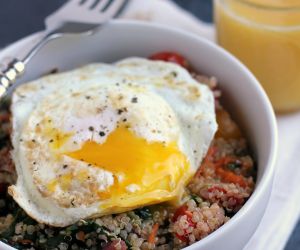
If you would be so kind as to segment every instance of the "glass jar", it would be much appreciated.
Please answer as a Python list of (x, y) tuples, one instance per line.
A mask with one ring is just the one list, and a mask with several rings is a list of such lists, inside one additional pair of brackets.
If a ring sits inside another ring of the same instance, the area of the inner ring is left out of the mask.
[(286, 112), (300, 109), (300, 0), (214, 0), (214, 12), (217, 34), (217, 40), (220, 45), (229, 51), (242, 61), (254, 74), (263, 86), (269, 97), (276, 112)]

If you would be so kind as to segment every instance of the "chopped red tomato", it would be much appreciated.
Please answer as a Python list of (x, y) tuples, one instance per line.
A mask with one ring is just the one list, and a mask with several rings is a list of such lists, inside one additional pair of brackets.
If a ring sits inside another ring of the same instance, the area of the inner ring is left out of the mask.
[(149, 57), (149, 59), (154, 60), (159, 60), (168, 62), (172, 62), (177, 64), (185, 68), (189, 68), (189, 65), (187, 60), (181, 55), (177, 53), (173, 52), (161, 52), (154, 54)]
[(222, 192), (226, 194), (228, 192), (223, 188), (218, 186), (214, 186), (207, 189), (208, 192), (212, 192), (217, 191)]
[(127, 250), (127, 246), (125, 242), (122, 240), (113, 240), (113, 241), (107, 244), (103, 249), (104, 250)]
[(186, 205), (184, 205), (180, 207), (175, 211), (173, 218), (172, 219), (174, 223), (178, 218), (179, 217), (183, 215), (184, 215), (188, 208)]
[(174, 223), (179, 217), (186, 215), (187, 217), (187, 221), (189, 222), (190, 226), (195, 226), (195, 224), (192, 220), (193, 215), (192, 212), (188, 211), (188, 207), (186, 205), (182, 205), (184, 206), (179, 207), (174, 214), (173, 218), (172, 219)]
[[(196, 223), (192, 221), (193, 216), (192, 212), (188, 211), (188, 207), (186, 205), (182, 205), (184, 206), (179, 207), (174, 214), (172, 221), (174, 222), (180, 217), (186, 215), (187, 219), (188, 224), (189, 222), (189, 227), (193, 227), (194, 228), (196, 227)], [(176, 237), (182, 241), (187, 242), (188, 242), (188, 233), (186, 232), (182, 235), (176, 234)]]
[(184, 242), (188, 242), (189, 241), (187, 236), (185, 235), (180, 235), (177, 233), (175, 234), (177, 238)]

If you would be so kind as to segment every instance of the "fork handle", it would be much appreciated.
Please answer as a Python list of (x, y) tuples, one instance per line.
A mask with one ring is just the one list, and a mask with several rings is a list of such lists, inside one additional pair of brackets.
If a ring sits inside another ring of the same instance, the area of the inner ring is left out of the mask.
[(14, 58), (10, 59), (5, 65), (4, 69), (0, 70), (0, 101), (5, 94), (6, 94), (8, 89), (13, 85), (17, 78), (18, 78), (24, 73), (26, 66), (26, 65), (31, 59), (39, 50), (42, 47), (50, 40), (59, 37), (59, 35), (52, 31), (49, 31), (45, 30), (47, 31), (42, 32), (40, 37), (36, 41), (31, 43), (26, 50), (24, 55), (20, 61), (20, 59)]
[(5, 69), (0, 71), (0, 99), (5, 95), (9, 87), (15, 82), (18, 77), (22, 75), (25, 70), (25, 63), (15, 58), (12, 58), (8, 63)]

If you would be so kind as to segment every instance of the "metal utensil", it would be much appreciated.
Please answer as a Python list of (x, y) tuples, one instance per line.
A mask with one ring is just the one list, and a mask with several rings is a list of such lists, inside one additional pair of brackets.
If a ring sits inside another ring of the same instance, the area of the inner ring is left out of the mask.
[(64, 36), (68, 34), (89, 35), (93, 34), (100, 25), (117, 16), (125, 6), (128, 0), (70, 0), (60, 8), (45, 19), (46, 30), (41, 35), (41, 39), (31, 45), (27, 52), (19, 58), (13, 58), (9, 60), (4, 69), (0, 71), (0, 98), (5, 95), (9, 87), (11, 87), (17, 78), (21, 76), (24, 72), (27, 64), (30, 60), (39, 50), (42, 47), (48, 42), (53, 39)]

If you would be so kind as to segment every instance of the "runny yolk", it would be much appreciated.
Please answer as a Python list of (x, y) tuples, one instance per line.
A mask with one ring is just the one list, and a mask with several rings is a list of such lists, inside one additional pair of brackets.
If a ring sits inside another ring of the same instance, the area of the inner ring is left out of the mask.
[[(116, 199), (125, 199), (137, 194), (142, 194), (160, 190), (171, 193), (178, 189), (179, 183), (182, 183), (182, 179), (189, 171), (189, 164), (185, 156), (178, 148), (177, 143), (171, 143), (166, 145), (160, 142), (153, 142), (149, 143), (145, 139), (138, 137), (132, 132), (126, 128), (120, 127), (113, 131), (102, 145), (92, 141), (85, 142), (80, 150), (65, 154), (72, 158), (83, 161), (94, 166), (104, 169), (114, 174), (114, 184), (109, 190), (109, 192), (105, 191), (105, 193), (99, 192), (99, 199), (105, 198)], [(132, 192), (128, 187), (133, 184), (137, 188)], [(170, 196), (165, 199), (175, 198)], [(117, 177), (122, 175), (122, 179)]]

